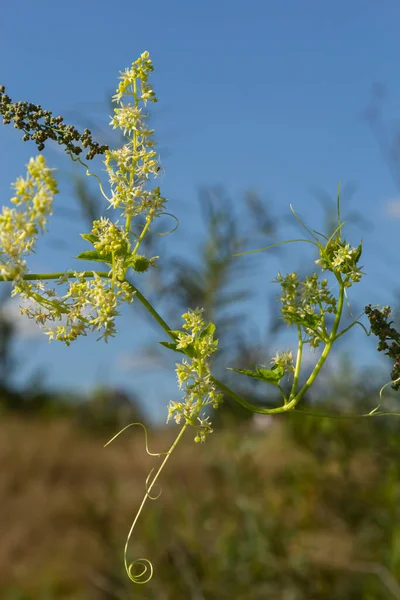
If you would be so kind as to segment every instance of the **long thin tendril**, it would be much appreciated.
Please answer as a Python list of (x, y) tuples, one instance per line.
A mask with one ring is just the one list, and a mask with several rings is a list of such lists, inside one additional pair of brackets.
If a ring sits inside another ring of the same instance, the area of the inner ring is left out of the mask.
[(161, 494), (161, 490), (156, 496), (152, 496), (151, 492), (172, 453), (182, 437), (188, 425), (187, 423), (183, 426), (171, 446), (167, 452), (153, 453), (149, 451), (148, 444), (147, 429), (142, 423), (131, 423), (125, 427), (110, 439), (105, 445), (106, 447), (128, 428), (134, 425), (138, 425), (142, 427), (145, 433), (145, 444), (147, 455), (160, 457), (164, 455), (164, 459), (154, 475), (155, 468), (152, 468), (146, 479), (146, 491), (135, 517), (132, 523), (126, 539), (124, 550), (124, 564), (127, 575), (133, 583), (140, 584), (144, 584), (150, 581), (154, 572), (152, 563), (146, 558), (141, 557), (131, 562), (128, 559), (128, 550), (133, 531), (145, 505), (147, 499), (156, 500)]
[(145, 439), (145, 446), (146, 452), (149, 456), (153, 456), (158, 457), (162, 455), (167, 454), (167, 452), (160, 452), (154, 453), (149, 450), (148, 443), (148, 436), (147, 429), (142, 423), (138, 422), (134, 422), (129, 424), (122, 429), (111, 438), (104, 446), (105, 448), (124, 432), (129, 428), (133, 426), (137, 426), (141, 427), (144, 431)]
[(104, 191), (102, 183), (100, 179), (97, 174), (91, 172), (89, 166), (81, 160), (78, 156), (74, 156), (73, 154), (69, 152), (69, 156), (71, 157), (72, 161), (77, 162), (82, 165), (85, 169), (86, 176), (90, 177), (94, 177), (97, 181), (99, 186), (100, 191), (105, 199), (109, 202), (111, 202), (111, 200)]
[(148, 233), (153, 234), (151, 235), (161, 236), (168, 235), (175, 232), (178, 228), (179, 224), (179, 220), (174, 214), (167, 212), (161, 212), (160, 215), (166, 215), (171, 217), (176, 221), (176, 225), (170, 230), (168, 230), (164, 232), (153, 232), (149, 227)]
[(293, 413), (298, 414), (303, 414), (308, 416), (312, 416), (322, 418), (363, 418), (375, 416), (400, 416), (400, 412), (388, 411), (378, 411), (383, 402), (383, 391), (390, 385), (397, 384), (400, 380), (400, 378), (396, 379), (397, 380), (387, 382), (379, 391), (380, 401), (378, 405), (368, 413), (351, 414), (323, 413), (318, 413), (301, 409), (297, 409), (293, 410)]
[(287, 240), (279, 242), (260, 248), (254, 250), (238, 253), (231, 255), (234, 257), (238, 257), (242, 256), (256, 253), (286, 244), (290, 243), (294, 243), (301, 242), (310, 243), (318, 247), (319, 247), (317, 243), (312, 241), (313, 240), (305, 239), (295, 239), (291, 240)]

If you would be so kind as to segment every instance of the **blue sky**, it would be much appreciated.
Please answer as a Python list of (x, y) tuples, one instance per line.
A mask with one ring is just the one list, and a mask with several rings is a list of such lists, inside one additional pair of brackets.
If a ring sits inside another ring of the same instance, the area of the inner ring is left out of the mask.
[[(107, 127), (108, 121), (107, 95), (115, 89), (119, 71), (130, 65), (144, 49), (150, 51), (155, 67), (152, 81), (159, 101), (153, 120), (160, 147), (168, 147), (168, 156), (161, 158), (165, 173), (162, 183), (164, 193), (170, 200), (169, 209), (180, 218), (180, 229), (167, 241), (174, 249), (191, 253), (202, 235), (197, 199), (197, 186), (220, 184), (238, 201), (249, 187), (271, 198), (276, 214), (289, 214), (289, 203), (316, 228), (321, 224), (321, 208), (311, 190), (318, 187), (335, 196), (338, 180), (357, 187), (350, 207), (364, 214), (375, 226), (370, 232), (349, 228), (354, 244), (363, 236), (366, 277), (356, 296), (362, 302), (391, 303), (396, 286), (400, 196), (364, 116), (370, 102), (372, 85), (380, 81), (388, 91), (383, 110), (389, 125), (399, 118), (400, 78), (398, 73), (400, 4), (394, 1), (337, 0), (333, 2), (285, 0), (210, 1), (155, 0), (151, 2), (87, 0), (5, 3), (2, 9), (0, 79), (13, 99), (30, 100), (63, 115), (79, 113)], [(132, 312), (121, 320), (121, 336), (107, 345), (95, 342), (96, 335), (67, 348), (36, 338), (24, 338), (18, 349), (27, 373), (41, 365), (46, 369), (48, 384), (89, 389), (97, 383), (122, 386), (144, 394), (154, 415), (175, 393), (173, 372), (166, 385), (170, 395), (166, 399), (152, 376), (120, 367), (130, 354), (139, 351), (142, 341), (164, 339)], [(21, 142), (19, 133), (9, 127), (0, 127), (0, 187), (3, 204), (8, 202), (11, 181), (24, 172), (24, 166), (36, 147)], [(32, 264), (45, 270), (71, 268), (70, 255), (75, 254), (73, 238), (68, 249), (38, 254)], [(52, 226), (51, 233), (62, 238), (74, 235), (78, 244), (80, 227), (67, 226), (59, 219)], [(70, 166), (54, 147), (45, 151), (48, 161), (65, 173)], [(291, 270), (299, 266), (299, 251), (285, 252), (285, 262), (273, 265), (282, 270)], [(65, 178), (60, 181), (63, 207), (73, 203)], [(266, 307), (258, 305), (254, 310), (258, 322), (264, 325)], [(268, 282), (275, 275), (266, 268), (265, 277)], [(288, 236), (296, 231), (288, 226)]]

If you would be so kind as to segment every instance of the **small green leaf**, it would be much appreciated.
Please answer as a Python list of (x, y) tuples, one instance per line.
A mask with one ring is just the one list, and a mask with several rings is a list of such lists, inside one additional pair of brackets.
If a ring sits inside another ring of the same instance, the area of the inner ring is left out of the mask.
[(170, 330), (170, 333), (173, 334), (176, 339), (179, 336), (177, 335), (183, 332), (180, 330)]
[(215, 331), (216, 327), (214, 323), (210, 322), (203, 330), (201, 333), (200, 338), (202, 338), (206, 336), (206, 335), (210, 335), (213, 336)]
[(355, 264), (357, 264), (361, 256), (362, 252), (362, 240), (357, 248), (357, 253), (356, 253), (354, 258), (355, 262)]
[(101, 262), (109, 264), (112, 264), (112, 258), (111, 254), (103, 254), (96, 250), (92, 250), (88, 251), (82, 252), (74, 258), (81, 260), (83, 260)]
[(173, 342), (169, 342), (161, 341), (159, 343), (168, 349), (178, 352), (182, 353), (184, 351), (180, 349), (176, 349), (177, 343)]
[(168, 349), (181, 353), (188, 356), (188, 357), (193, 358), (195, 355), (194, 349), (193, 349), (192, 345), (188, 345), (187, 347), (183, 349), (179, 348), (179, 350), (177, 347), (177, 343), (173, 342), (162, 342), (164, 341), (160, 342), (159, 343)]
[(260, 367), (255, 367), (255, 371), (244, 369), (228, 369), (240, 374), (259, 380), (275, 385), (278, 385), (280, 381), (283, 377), (285, 375), (285, 371), (283, 367), (278, 365), (274, 365), (271, 370)]
[(93, 234), (80, 234), (82, 238), (89, 242), (93, 244), (99, 241), (99, 237)]

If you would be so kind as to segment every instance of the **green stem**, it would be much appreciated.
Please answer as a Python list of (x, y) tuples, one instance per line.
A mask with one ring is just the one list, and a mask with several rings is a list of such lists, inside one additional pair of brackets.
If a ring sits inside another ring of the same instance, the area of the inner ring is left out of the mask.
[(321, 324), (325, 338), (329, 338), (328, 333), (325, 322), (325, 313), (321, 302), (318, 302), (318, 303), (320, 310), (321, 320)]
[(277, 386), (277, 387), (280, 391), (282, 395), (284, 402), (285, 405), (287, 402), (287, 398), (284, 390), (278, 383)]
[(312, 373), (300, 391), (287, 406), (291, 409), (295, 407), (307, 391), (313, 384), (329, 354), (333, 344), (336, 339), (337, 330), (338, 330), (342, 314), (344, 302), (344, 295), (345, 289), (344, 284), (339, 275), (337, 277), (340, 287), (337, 310), (331, 333), (328, 341)]
[(147, 217), (146, 219), (146, 223), (134, 248), (132, 252), (132, 256), (135, 256), (139, 248), (139, 247), (143, 240), (151, 224), (151, 218)]
[[(51, 280), (58, 279), (62, 277), (73, 278), (77, 278), (82, 277), (87, 278), (94, 277), (94, 274), (99, 276), (103, 278), (109, 278), (111, 277), (108, 272), (101, 272), (91, 270), (93, 271), (77, 272), (80, 274), (76, 276), (76, 272), (70, 273), (61, 272), (51, 273), (31, 273), (23, 276), (23, 280), (29, 281), (40, 280)], [(12, 282), (14, 280), (10, 280), (0, 275), (0, 281), (8, 282)]]
[(286, 412), (289, 408), (291, 403), (282, 405), (282, 406), (275, 408), (263, 408), (259, 406), (253, 404), (249, 402), (236, 393), (231, 390), (230, 388), (213, 376), (209, 377), (213, 383), (222, 391), (248, 410), (254, 413), (263, 414), (276, 414)]
[(128, 284), (135, 293), (135, 297), (141, 302), (146, 309), (152, 316), (167, 334), (170, 337), (175, 341), (175, 337), (171, 329), (158, 313), (153, 307), (150, 303), (132, 283), (126, 279), (124, 281)]
[[(335, 341), (340, 338), (340, 337), (346, 333), (354, 326), (358, 324), (359, 325), (363, 328), (367, 336), (371, 335), (370, 334), (366, 328), (363, 323), (362, 323), (357, 319), (347, 327), (340, 332), (336, 335)], [(363, 312), (362, 314), (359, 316), (362, 316)]]
[(67, 314), (68, 312), (67, 308), (62, 308), (61, 305), (57, 306), (55, 302), (43, 297), (36, 293), (32, 293), (31, 297), (39, 304), (45, 308), (45, 309), (49, 309), (49, 307), (54, 309), (55, 308), (61, 312), (59, 313)]
[[(132, 149), (133, 153), (130, 174), (130, 187), (133, 187), (135, 180), (136, 159), (137, 145), (137, 131), (136, 126), (133, 133), (132, 145), (133, 147)], [(137, 107), (139, 103), (137, 96), (137, 81), (135, 78), (133, 85), (133, 91), (132, 95), (134, 100), (134, 106)], [(130, 232), (131, 224), (131, 217), (129, 214), (126, 218), (125, 229), (128, 234)]]
[(300, 374), (302, 357), (303, 345), (301, 326), (297, 324), (298, 336), (298, 348), (295, 368), (294, 377), (290, 394), (289, 399), (291, 400), (295, 397), (299, 378)]

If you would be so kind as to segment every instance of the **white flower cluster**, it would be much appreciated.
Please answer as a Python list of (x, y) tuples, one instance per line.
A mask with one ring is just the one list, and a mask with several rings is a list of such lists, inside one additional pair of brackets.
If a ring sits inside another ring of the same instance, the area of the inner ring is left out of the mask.
[(190, 360), (186, 358), (181, 363), (176, 365), (176, 370), (179, 388), (184, 390), (184, 397), (182, 402), (171, 401), (168, 408), (168, 417), (167, 422), (172, 418), (179, 424), (182, 420), (196, 429), (195, 442), (204, 442), (208, 434), (212, 432), (211, 424), (205, 415), (200, 415), (203, 408), (209, 404), (217, 409), (223, 398), (222, 394), (218, 393), (211, 379), (210, 364), (210, 357), (217, 351), (218, 341), (214, 339), (215, 326), (211, 323), (207, 326), (202, 318), (202, 309), (197, 309), (193, 311), (189, 311), (182, 316), (185, 322), (183, 326), (184, 331), (173, 332), (176, 336), (176, 350), (185, 350)]

